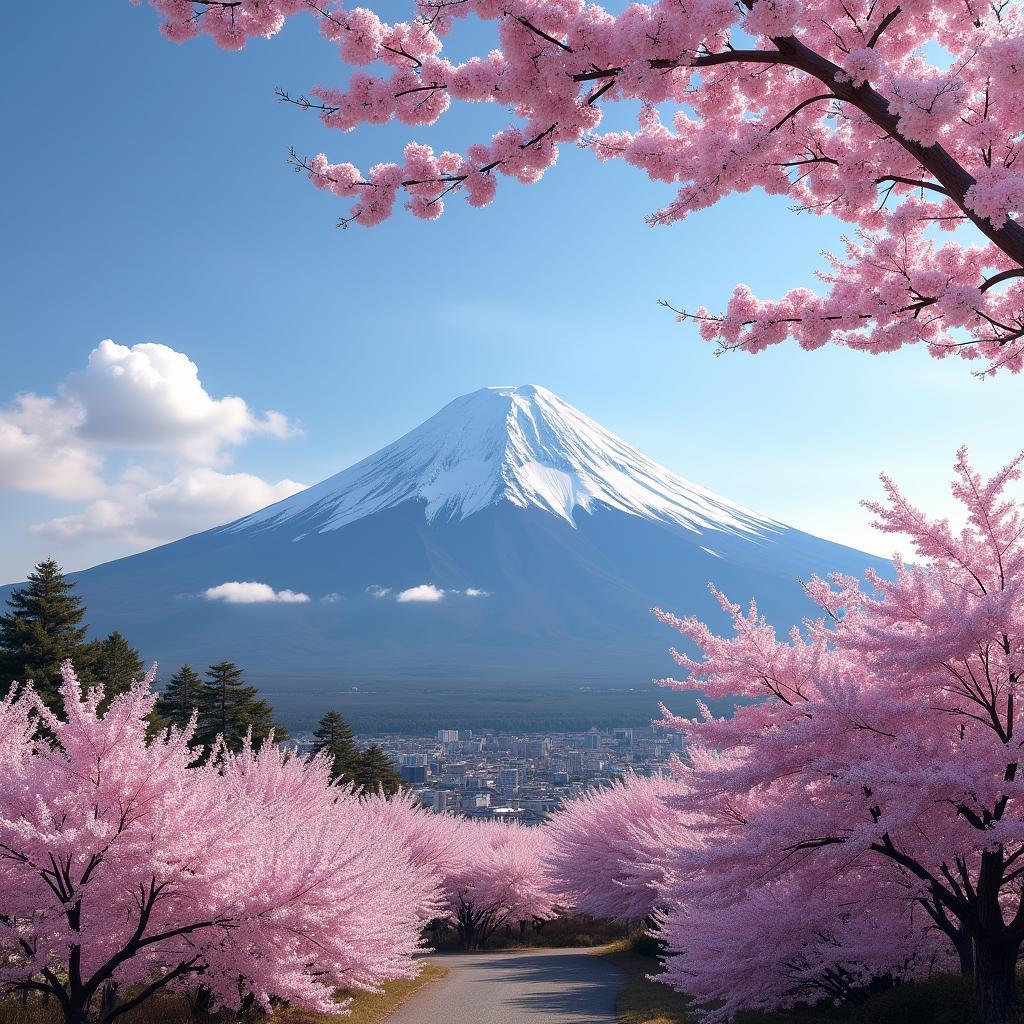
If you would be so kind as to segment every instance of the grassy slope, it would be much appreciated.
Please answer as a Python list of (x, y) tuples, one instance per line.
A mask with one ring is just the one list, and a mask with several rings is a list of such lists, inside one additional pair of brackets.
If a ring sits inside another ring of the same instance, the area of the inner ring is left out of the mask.
[[(979, 1024), (971, 980), (957, 975), (935, 975), (929, 980), (903, 986), (875, 995), (859, 1007), (848, 1006), (800, 1008), (788, 1012), (740, 1014), (736, 1024)], [(658, 962), (655, 958), (634, 953), (626, 942), (596, 952), (626, 970), (628, 981), (616, 1004), (620, 1024), (696, 1024), (696, 1017), (687, 1007), (686, 997), (659, 983), (650, 980), (645, 976), (658, 971)], [(1024, 974), (1020, 978), (1022, 1004), (1024, 1002)]]
[[(603, 950), (598, 953), (626, 971), (629, 980), (616, 1002), (616, 1010), (621, 1024), (695, 1024), (696, 1017), (687, 1007), (687, 998), (664, 984), (649, 979), (647, 975), (659, 972), (659, 963), (655, 957), (638, 955), (630, 949), (627, 943), (619, 943)], [(744, 1014), (741, 1019), (742, 1024), (836, 1024), (835, 1018), (815, 1015), (810, 1013), (792, 1014)]]
[(622, 942), (603, 949), (598, 954), (626, 971), (628, 980), (616, 1003), (616, 1008), (621, 1024), (694, 1024), (695, 1017), (687, 1010), (685, 998), (666, 986), (648, 979), (646, 975), (657, 971), (658, 961), (651, 957), (638, 955), (630, 949), (628, 943)]
[(375, 1024), (382, 1021), (419, 989), (447, 974), (447, 969), (435, 963), (425, 963), (419, 975), (414, 980), (393, 982), (385, 987), (385, 991), (378, 995), (359, 993), (354, 996), (350, 1016), (341, 1017), (294, 1009), (289, 1009), (274, 1017), (284, 1024)]
[[(284, 1024), (378, 1024), (421, 987), (444, 976), (448, 971), (441, 966), (427, 962), (414, 980), (393, 982), (379, 995), (354, 993), (350, 1016), (317, 1013), (293, 1008), (282, 1009), (271, 1018)], [(136, 1011), (121, 1018), (122, 1024), (191, 1024), (184, 998), (171, 993), (150, 1000)], [(20, 999), (10, 998), (0, 1002), (0, 1024), (59, 1024), (61, 1016), (54, 1002), (47, 1008), (32, 1001), (27, 1007), (22, 1007)], [(235, 1021), (232, 1015), (222, 1015), (223, 1024)]]

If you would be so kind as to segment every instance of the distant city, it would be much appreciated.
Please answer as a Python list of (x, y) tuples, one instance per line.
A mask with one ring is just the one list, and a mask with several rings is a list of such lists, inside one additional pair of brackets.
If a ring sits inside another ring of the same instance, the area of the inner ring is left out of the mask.
[[(683, 750), (682, 734), (657, 731), (649, 726), (570, 732), (525, 733), (484, 729), (440, 729), (432, 736), (359, 736), (360, 747), (377, 744), (390, 756), (420, 804), (438, 813), (447, 812), (469, 817), (540, 822), (561, 808), (565, 801), (593, 789), (607, 787), (630, 770), (638, 775), (663, 774), (671, 758)], [(292, 741), (301, 753), (311, 751), (313, 736), (299, 735)]]

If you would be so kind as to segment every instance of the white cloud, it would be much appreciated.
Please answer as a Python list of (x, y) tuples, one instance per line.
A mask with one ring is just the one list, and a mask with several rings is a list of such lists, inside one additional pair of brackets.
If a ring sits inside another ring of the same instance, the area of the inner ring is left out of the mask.
[(295, 432), (284, 415), (273, 411), (257, 416), (241, 397), (232, 396), (216, 399), (209, 394), (200, 379), (198, 366), (184, 354), (162, 344), (144, 343), (128, 347), (105, 339), (90, 353), (86, 370), (70, 374), (59, 389), (62, 401), (81, 410), (77, 433), (82, 440), (119, 448), (171, 450), (200, 465), (221, 464), (225, 448), (239, 445), (254, 433), (283, 438)]
[(217, 600), (234, 604), (273, 603), (305, 603), (311, 601), (307, 594), (290, 590), (275, 591), (269, 584), (258, 582), (250, 582), (231, 581), (207, 589), (202, 595), (209, 600)]
[(331, 592), (321, 597), (320, 601), (323, 603), (333, 604), (343, 600), (343, 596), (336, 592)]
[[(285, 438), (297, 432), (287, 418), (276, 412), (256, 413), (240, 396), (213, 397), (202, 383), (197, 365), (183, 353), (161, 344), (145, 343), (127, 347), (106, 339), (91, 351), (84, 369), (68, 374), (51, 395), (22, 393), (0, 408), (0, 488), (84, 503), (74, 511), (32, 526), (32, 532), (69, 544), (109, 539), (134, 547), (161, 543), (234, 520), (302, 490), (303, 485), (288, 478), (274, 483), (252, 474), (221, 470), (233, 448), (258, 435)], [(143, 461), (123, 470), (123, 454), (115, 468), (108, 464), (117, 450)]]
[(75, 432), (80, 422), (80, 415), (54, 399), (30, 394), (21, 394), (6, 408), (0, 408), (0, 483), (5, 489), (43, 494), (60, 499), (89, 498), (102, 493), (104, 486), (101, 476), (102, 458), (77, 441)]
[[(396, 592), (395, 599), (398, 603), (436, 603), (451, 595), (465, 596), (471, 598), (488, 597), (489, 592), (473, 587), (464, 590), (456, 589), (442, 589), (431, 583), (426, 583)], [(372, 585), (366, 588), (366, 593), (376, 598), (381, 599), (387, 597), (393, 593), (392, 588), (378, 585)]]
[(444, 590), (437, 587), (430, 583), (426, 583), (398, 592), (396, 599), (399, 603), (416, 602), (437, 602), (442, 600), (445, 594)]
[(204, 466), (183, 472), (166, 483), (155, 483), (145, 474), (138, 471), (126, 474), (119, 484), (110, 486), (108, 496), (93, 501), (81, 512), (57, 518), (32, 526), (33, 532), (61, 541), (109, 538), (123, 539), (135, 544), (150, 545), (161, 543), (220, 525), (248, 514), (302, 490), (304, 485), (288, 478), (273, 484), (249, 473), (223, 473)]
[(161, 344), (139, 344), (129, 348), (108, 340), (101, 343), (90, 353), (86, 369), (66, 376), (54, 395), (18, 394), (7, 407), (0, 407), (0, 485), (9, 490), (44, 494), (54, 498), (87, 500), (102, 496), (107, 488), (102, 477), (105, 449), (147, 450), (197, 465), (222, 465), (231, 449), (256, 434), (284, 438), (296, 432), (285, 416), (273, 411), (258, 415), (239, 397), (212, 398), (201, 382), (198, 367), (185, 355)]

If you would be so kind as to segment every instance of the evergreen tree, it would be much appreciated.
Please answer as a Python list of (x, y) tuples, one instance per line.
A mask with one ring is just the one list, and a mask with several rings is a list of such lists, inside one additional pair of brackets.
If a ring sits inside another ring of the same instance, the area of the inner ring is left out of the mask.
[(358, 787), (365, 792), (374, 792), (382, 788), (386, 795), (391, 796), (398, 792), (403, 787), (403, 782), (393, 763), (381, 747), (373, 743), (359, 756), (353, 775), (353, 780)]
[(171, 678), (159, 695), (156, 706), (156, 713), (167, 723), (182, 729), (188, 724), (194, 711), (201, 704), (203, 682), (197, 673), (188, 665), (184, 665)]
[(106, 637), (99, 645), (99, 653), (96, 663), (96, 676), (105, 689), (105, 697), (100, 710), (104, 712), (114, 698), (128, 691), (135, 680), (144, 673), (144, 665), (138, 651), (130, 646), (126, 639), (120, 632), (115, 630)]
[(210, 666), (200, 689), (199, 718), (195, 743), (209, 747), (214, 743), (218, 735), (222, 735), (229, 750), (239, 751), (247, 733), (251, 729), (254, 744), (260, 744), (273, 730), (276, 742), (287, 737), (287, 732), (273, 721), (273, 709), (269, 703), (259, 698), (257, 688), (245, 685), (242, 678), (243, 669), (231, 662), (221, 662)]
[(352, 729), (342, 715), (336, 711), (331, 711), (323, 716), (314, 734), (314, 753), (326, 752), (331, 756), (333, 764), (332, 777), (336, 780), (341, 779), (352, 780), (361, 754), (356, 745)]
[(14, 589), (8, 599), (8, 613), (0, 616), (0, 693), (7, 693), (14, 682), (34, 681), (36, 691), (51, 708), (59, 708), (58, 688), (60, 683), (59, 665), (66, 659), (72, 660), (80, 679), (86, 683), (94, 679), (93, 670), (99, 654), (99, 644), (86, 640), (87, 628), (82, 622), (85, 612), (81, 598), (74, 594), (74, 584), (68, 581), (56, 561), (49, 559), (38, 564), (30, 575), (25, 586)]

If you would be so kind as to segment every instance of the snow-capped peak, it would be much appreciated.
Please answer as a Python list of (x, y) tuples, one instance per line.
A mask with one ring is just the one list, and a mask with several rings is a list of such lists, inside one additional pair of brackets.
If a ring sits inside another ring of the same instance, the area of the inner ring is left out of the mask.
[(632, 515), (675, 523), (697, 532), (711, 530), (750, 535), (777, 531), (781, 526), (678, 476), (653, 461), (541, 386), (492, 386), (455, 399), (415, 429), (373, 455), (310, 488), (233, 524), (231, 530), (276, 525), (301, 518), (304, 528), (318, 531), (333, 530), (372, 514), (414, 500), (423, 502), (426, 519), (463, 519), (499, 502), (542, 509), (573, 524), (575, 511), (592, 512), (598, 504)]

